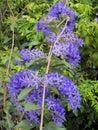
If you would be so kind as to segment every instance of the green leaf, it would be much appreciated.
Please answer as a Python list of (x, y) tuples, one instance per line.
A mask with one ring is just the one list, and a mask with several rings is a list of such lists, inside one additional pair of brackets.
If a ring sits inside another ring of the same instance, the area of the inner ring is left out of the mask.
[(28, 42), (30, 43), (27, 42), (21, 45), (21, 48), (24, 48), (29, 46), (36, 45), (40, 44), (40, 42), (39, 42), (33, 41), (35, 42)]
[(31, 123), (27, 120), (21, 120), (23, 121), (19, 122), (20, 123), (16, 125), (15, 128), (21, 128), (21, 130), (29, 130), (35, 127), (35, 125), (31, 125)]
[(43, 130), (66, 130), (66, 128), (62, 125), (57, 125), (53, 122), (48, 122), (50, 123), (46, 124)]
[(1, 96), (0, 94), (0, 101), (3, 100), (3, 95)]
[(10, 129), (8, 128), (8, 124), (5, 120), (1, 120), (0, 122), (0, 126), (4, 126), (2, 127), (6, 128), (6, 130)]
[(2, 93), (3, 95), (4, 89), (3, 91), (3, 87), (0, 87), (0, 93)]
[(6, 102), (6, 105), (3, 110), (4, 110), (4, 112), (10, 116), (9, 111), (12, 106), (11, 102), (7, 101), (9, 102)]
[(66, 60), (62, 58), (62, 62), (66, 67), (71, 68), (70, 64), (69, 63), (65, 61)]
[(28, 93), (34, 88), (30, 87), (28, 88), (24, 88), (26, 89), (21, 90), (20, 94), (18, 96), (18, 101), (19, 101), (23, 100)]
[(51, 91), (56, 94), (59, 95), (60, 95), (59, 92), (56, 87), (51, 87)]
[(33, 103), (27, 103), (23, 105), (25, 106), (24, 107), (25, 111), (33, 110), (40, 109), (41, 109), (40, 106)]

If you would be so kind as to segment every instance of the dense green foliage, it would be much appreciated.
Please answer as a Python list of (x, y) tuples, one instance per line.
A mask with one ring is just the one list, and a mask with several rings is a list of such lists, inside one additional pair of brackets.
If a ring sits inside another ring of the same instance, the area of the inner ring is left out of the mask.
[[(23, 130), (35, 130), (35, 124), (31, 127), (29, 120), (22, 120), (21, 114), (14, 108), (7, 93), (7, 99), (6, 106), (3, 105), (4, 95), (5, 91), (4, 90), (7, 80), (8, 82), (8, 77), (6, 74), (11, 49), (11, 45), (13, 37), (12, 38), (12, 33), (14, 30), (14, 48), (11, 60), (10, 66), (10, 70), (9, 75), (13, 74), (14, 72), (18, 71), (24, 67), (24, 65), (20, 66), (14, 64), (13, 58), (20, 59), (19, 55), (18, 50), (25, 47), (28, 48), (32, 48), (37, 47), (46, 51), (45, 48), (44, 38), (44, 34), (36, 30), (35, 25), (38, 20), (47, 13), (50, 6), (58, 0), (34, 0), (36, 1), (28, 0), (16, 0), (18, 1), (10, 0), (4, 0), (0, 2), (0, 58), (0, 81), (2, 82), (2, 86), (0, 88), (0, 130), (10, 130), (8, 126), (13, 130), (20, 130), (20, 128)], [(66, 116), (66, 120), (63, 126), (57, 127), (51, 122), (48, 123), (47, 116), (44, 121), (45, 125), (44, 130), (52, 129), (57, 130), (65, 130), (64, 126), (68, 130), (98, 130), (98, 17), (98, 1), (94, 0), (70, 0), (67, 4), (72, 8), (77, 11), (78, 16), (77, 21), (74, 32), (80, 37), (84, 39), (85, 45), (80, 49), (81, 53), (81, 60), (80, 64), (76, 70), (72, 71), (64, 60), (65, 65), (62, 69), (62, 65), (60, 59), (55, 59), (57, 66), (52, 65), (53, 69), (57, 69), (72, 78), (78, 84), (80, 93), (82, 98), (80, 110), (77, 110), (73, 115), (69, 107), (67, 109)], [(26, 64), (27, 68), (33, 67), (33, 69), (38, 69), (42, 72), (45, 72), (45, 67), (41, 65), (40, 66), (31, 62), (28, 64)], [(21, 93), (19, 99), (21, 100), (27, 93), (27, 89)], [(32, 105), (33, 110), (36, 106)], [(52, 90), (56, 93), (56, 90)], [(31, 109), (29, 108), (25, 107), (28, 109)]]

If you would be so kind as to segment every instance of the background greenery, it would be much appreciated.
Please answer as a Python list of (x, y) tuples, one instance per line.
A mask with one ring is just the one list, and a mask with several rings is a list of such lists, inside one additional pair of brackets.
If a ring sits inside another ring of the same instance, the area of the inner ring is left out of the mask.
[[(44, 36), (43, 33), (37, 31), (35, 27), (36, 22), (42, 17), (46, 14), (49, 8), (53, 3), (57, 2), (57, 0), (33, 0), (35, 1), (29, 0), (1, 0), (0, 3), (0, 80), (2, 83), (2, 87), (0, 87), (0, 130), (9, 130), (8, 123), (10, 123), (10, 129), (15, 130), (20, 130), (20, 128), (23, 130), (31, 130), (29, 129), (35, 130), (35, 126), (30, 127), (30, 122), (27, 120), (22, 120), (21, 115), (13, 106), (8, 95), (7, 96), (7, 101), (5, 107), (3, 102), (4, 100), (5, 86), (8, 79), (7, 73), (9, 57), (11, 49), (12, 43), (12, 39), (14, 39), (14, 48), (13, 50), (12, 59), (10, 65), (9, 75), (11, 75), (15, 72), (25, 67), (23, 66), (19, 66), (14, 64), (13, 59), (15, 58), (19, 58), (18, 50), (19, 50), (25, 47), (28, 48), (32, 48), (37, 47), (45, 50)], [(45, 126), (44, 130), (52, 129), (57, 130), (65, 130), (65, 126), (67, 130), (98, 130), (98, 0), (68, 0), (70, 1), (66, 4), (76, 11), (78, 15), (76, 20), (76, 24), (74, 32), (80, 37), (84, 39), (85, 45), (80, 49), (81, 55), (81, 61), (77, 69), (73, 71), (66, 67), (66, 63), (64, 68), (58, 64), (55, 68), (67, 75), (74, 80), (77, 85), (78, 85), (82, 100), (81, 103), (81, 108), (74, 113), (71, 112), (70, 108), (67, 108), (66, 116), (66, 120), (63, 126), (58, 128), (51, 122), (48, 123), (45, 119)], [(33, 69), (40, 69), (40, 71), (44, 71), (44, 67), (35, 68), (39, 66), (37, 66), (32, 63), (27, 66), (30, 67), (34, 66)], [(54, 62), (56, 62), (60, 59), (58, 59)], [(14, 33), (14, 38), (13, 37), (13, 31)]]

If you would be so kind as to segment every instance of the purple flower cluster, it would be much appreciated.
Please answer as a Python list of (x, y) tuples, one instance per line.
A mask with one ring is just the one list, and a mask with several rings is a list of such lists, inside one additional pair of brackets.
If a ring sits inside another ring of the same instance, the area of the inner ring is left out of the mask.
[(63, 15), (64, 16), (66, 17), (64, 19), (66, 20), (64, 21), (65, 23), (67, 19), (68, 21), (68, 22), (66, 26), (66, 32), (68, 32), (73, 31), (75, 23), (76, 12), (71, 10), (70, 8), (66, 7), (64, 3), (63, 2), (59, 2), (55, 4), (50, 8), (50, 9), (47, 15), (49, 16), (58, 18)]
[(59, 91), (63, 97), (67, 100), (69, 105), (72, 109), (74, 111), (78, 108), (80, 107), (80, 99), (81, 101), (80, 95), (78, 91), (76, 86), (72, 80), (65, 76), (57, 72), (51, 72), (45, 75), (46, 82), (52, 86), (55, 86)]
[(39, 118), (40, 114), (41, 111), (37, 109), (37, 110), (26, 111), (24, 114), (24, 118), (26, 119), (30, 119), (29, 120), (34, 122), (38, 124), (40, 123), (40, 122)]
[(45, 53), (44, 52), (39, 50), (40, 49), (31, 49), (33, 50), (26, 49), (22, 49), (20, 52), (20, 53), (22, 60), (22, 61), (15, 60), (14, 62), (17, 64), (23, 64), (25, 62), (36, 59), (36, 58), (40, 58), (45, 57)]
[(46, 36), (48, 36), (50, 32), (51, 28), (50, 30), (50, 27), (45, 25), (45, 20), (44, 19), (40, 19), (37, 23), (36, 25), (36, 29), (39, 31), (40, 31), (44, 32)]
[(77, 46), (75, 46), (73, 42), (65, 42), (67, 43), (62, 42), (64, 43), (60, 42), (56, 44), (55, 43), (53, 50), (52, 49), (53, 54), (55, 54), (57, 56), (62, 56), (62, 57), (67, 59), (71, 65), (72, 67), (76, 67), (77, 66), (79, 61), (80, 61), (80, 57), (79, 48), (78, 50)]
[(52, 6), (51, 7), (46, 17), (44, 18), (43, 18), (37, 22), (36, 27), (38, 31), (40, 31), (44, 32), (46, 36), (50, 34), (51, 30), (51, 28), (46, 24), (52, 21), (54, 21), (55, 18), (55, 20), (60, 19), (60, 16), (65, 16), (64, 19), (65, 19), (64, 22), (65, 24), (67, 19), (68, 21), (68, 22), (66, 26), (66, 30), (64, 31), (68, 32), (73, 31), (75, 23), (76, 12), (71, 10), (70, 8), (66, 7), (64, 3), (63, 2), (59, 2), (57, 3)]
[(33, 50), (26, 49), (22, 49), (20, 52), (20, 54), (23, 60), (25, 61), (34, 60), (36, 58), (40, 58), (44, 56), (45, 56), (44, 52), (37, 49), (31, 49)]
[[(51, 23), (49, 27), (49, 23), (56, 21), (58, 21), (62, 23), (59, 28), (58, 31), (59, 32), (61, 32), (64, 26), (64, 24), (66, 24), (66, 28), (64, 32), (61, 37), (62, 38), (58, 41), (59, 42), (55, 44), (52, 51), (56, 56), (62, 56), (62, 57), (67, 59), (67, 60), (71, 65), (71, 67), (75, 68), (78, 64), (80, 60), (80, 55), (79, 50), (78, 48), (84, 44), (83, 40), (78, 37), (77, 35), (72, 32), (74, 28), (75, 22), (76, 12), (71, 10), (70, 8), (66, 7), (64, 3), (62, 2), (58, 2), (52, 6), (49, 11), (45, 18), (43, 18), (37, 22), (36, 26), (37, 30), (44, 32), (46, 37), (46, 41), (50, 43), (54, 43), (55, 42), (57, 38), (57, 34), (53, 32), (53, 29), (51, 27)], [(62, 21), (60, 21), (61, 17), (63, 17), (63, 24)], [(67, 20), (67, 24), (66, 22)]]
[(76, 46), (78, 47), (83, 45), (84, 43), (83, 39), (79, 38), (77, 35), (72, 32), (66, 32), (68, 33), (64, 33), (61, 37), (62, 38), (67, 42), (71, 42)]
[(25, 97), (25, 101), (28, 102), (32, 102), (37, 103), (40, 107), (42, 105), (42, 101), (41, 103), (42, 97), (43, 87), (41, 86), (37, 87), (39, 88), (34, 89)]
[(73, 81), (57, 72), (51, 72), (42, 76), (43, 77), (39, 77), (37, 72), (30, 70), (21, 70), (20, 72), (14, 73), (14, 75), (10, 77), (10, 80), (7, 85), (8, 86), (8, 90), (11, 97), (12, 101), (17, 108), (21, 111), (24, 111), (24, 113), (24, 117), (34, 121), (37, 123), (39, 123), (40, 110), (36, 109), (36, 110), (29, 111), (25, 111), (24, 110), (24, 108), (18, 100), (18, 95), (21, 91), (23, 89), (27, 87), (33, 86), (34, 87), (24, 98), (24, 100), (27, 104), (27, 102), (32, 102), (40, 106), (41, 108), (42, 103), (42, 99), (43, 87), (39, 85), (42, 84), (47, 83), (46, 93), (45, 102), (48, 109), (49, 110), (53, 120), (54, 120), (54, 122), (58, 124), (62, 124), (64, 122), (65, 110), (63, 104), (61, 103), (59, 98), (56, 98), (51, 95), (51, 90), (50, 88), (54, 86), (55, 87), (56, 87), (62, 96), (67, 100), (69, 105), (72, 109), (74, 111), (78, 108), (80, 107), (80, 96), (76, 86), (74, 85)]
[(37, 72), (30, 70), (21, 70), (21, 71), (14, 73), (14, 75), (10, 77), (10, 80), (7, 85), (8, 87), (9, 94), (10, 94), (12, 98), (17, 97), (17, 96), (19, 93), (22, 87), (27, 87), (36, 86), (34, 87), (38, 88), (38, 85), (40, 81), (40, 78), (38, 76), (38, 72)]

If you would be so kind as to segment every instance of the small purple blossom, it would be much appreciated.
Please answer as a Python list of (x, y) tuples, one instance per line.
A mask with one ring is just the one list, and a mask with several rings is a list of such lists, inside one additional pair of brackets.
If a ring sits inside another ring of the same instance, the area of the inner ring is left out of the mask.
[(62, 57), (67, 59), (70, 64), (75, 67), (76, 66), (77, 66), (80, 60), (80, 55), (78, 47), (72, 42), (64, 42), (66, 43), (62, 42), (58, 42), (60, 43), (55, 44), (53, 49), (52, 52), (57, 56), (62, 56)]
[(54, 17), (58, 17), (62, 12), (65, 6), (63, 2), (59, 2), (57, 3), (52, 6), (51, 7), (47, 15), (50, 16)]
[(30, 60), (30, 50), (28, 49), (22, 49), (20, 52), (20, 54), (24, 62), (25, 60), (25, 62), (29, 60)]
[(17, 94), (19, 94), (21, 88), (25, 87), (36, 86), (37, 89), (40, 79), (38, 76), (38, 72), (37, 72), (30, 70), (21, 70), (21, 71), (14, 73), (14, 75), (10, 77), (10, 80), (7, 85), (8, 86), (8, 90), (11, 97), (13, 98), (17, 96)]
[(73, 42), (75, 46), (82, 46), (84, 43), (83, 39), (79, 38), (77, 35), (72, 32), (66, 32), (68, 33), (64, 33), (61, 37), (62, 38), (67, 42)]
[(77, 45), (76, 47), (73, 42), (68, 42), (65, 44), (66, 48), (66, 57), (71, 65), (75, 67), (76, 66), (77, 66), (80, 60), (80, 53), (78, 47), (77, 49)]
[(50, 43), (54, 43), (56, 41), (57, 37), (58, 36), (54, 33), (50, 33), (46, 38), (46, 41)]
[[(38, 86), (38, 88), (34, 88), (25, 98), (25, 101), (28, 102), (33, 102), (39, 105), (40, 107), (42, 104), (42, 99), (43, 87), (42, 86)], [(48, 93), (48, 88), (46, 88), (46, 97)]]
[(20, 65), (26, 62), (31, 60), (35, 60), (37, 58), (41, 58), (46, 56), (44, 52), (39, 50), (40, 49), (35, 48), (37, 49), (28, 50), (30, 49), (22, 49), (20, 52), (20, 53), (22, 60), (20, 61), (21, 60), (16, 60), (15, 58), (14, 63), (15, 63), (19, 65)]
[(36, 24), (36, 28), (39, 32), (40, 31), (44, 32), (46, 36), (50, 33), (50, 27), (45, 25), (45, 20), (44, 19), (40, 19)]
[(39, 117), (40, 115), (40, 110), (33, 110), (29, 111), (26, 111), (24, 117), (25, 119), (29, 119), (29, 120), (34, 122), (38, 124), (40, 123)]
[[(50, 110), (50, 115), (51, 113), (52, 118), (56, 124), (62, 124), (64, 122), (65, 114), (65, 110), (63, 105), (60, 101), (60, 99), (56, 98), (56, 99), (52, 96), (48, 97), (46, 100), (48, 109)], [(61, 119), (61, 117), (62, 117), (62, 118)]]
[(32, 49), (30, 52), (30, 60), (34, 60), (36, 58), (40, 58), (45, 56), (45, 53), (44, 52), (39, 50), (40, 49)]

